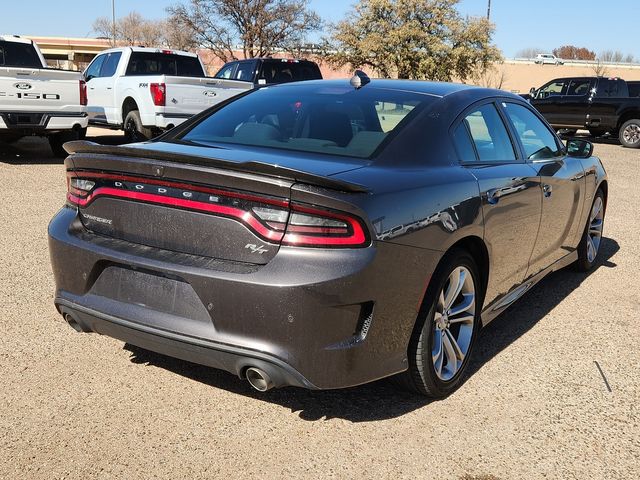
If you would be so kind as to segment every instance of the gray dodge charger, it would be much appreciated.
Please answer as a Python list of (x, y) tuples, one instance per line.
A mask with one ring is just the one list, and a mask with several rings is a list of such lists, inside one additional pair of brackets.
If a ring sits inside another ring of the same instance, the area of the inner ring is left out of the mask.
[(398, 385), (431, 397), (444, 397), (461, 384), (479, 331), (549, 273), (570, 265), (585, 271), (597, 263), (608, 193), (607, 177), (589, 142), (572, 138), (565, 146), (545, 121), (524, 99), (506, 92), (445, 83), (369, 79), (360, 72), (349, 81), (312, 81), (256, 89), (206, 111), (151, 142), (115, 147), (80, 141), (66, 144), (67, 200), (49, 225), (49, 246), (56, 285), (55, 306), (75, 331), (101, 333), (143, 348), (231, 372), (261, 391), (286, 386), (322, 389), (344, 388), (395, 375)]

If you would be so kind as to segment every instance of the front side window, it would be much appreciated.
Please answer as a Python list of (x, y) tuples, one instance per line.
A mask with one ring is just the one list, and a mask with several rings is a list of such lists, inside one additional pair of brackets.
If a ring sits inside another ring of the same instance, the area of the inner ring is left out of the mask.
[(234, 77), (236, 80), (247, 81), (252, 81), (253, 79), (256, 63), (254, 60), (249, 62), (240, 62), (237, 69)]
[(515, 151), (506, 128), (496, 108), (493, 104), (485, 104), (468, 114), (463, 121), (467, 125), (480, 161), (483, 162), (495, 162), (516, 161), (516, 156)]
[(567, 82), (562, 80), (558, 80), (549, 83), (540, 88), (537, 95), (537, 98), (546, 98), (552, 96), (558, 96), (565, 95), (567, 87)]
[(512, 123), (524, 149), (526, 158), (531, 160), (550, 159), (563, 156), (564, 152), (556, 137), (540, 119), (530, 110), (524, 106), (512, 103), (505, 103), (504, 105), (508, 116)]
[(215, 78), (226, 79), (231, 79), (236, 65), (235, 63), (231, 63), (224, 66), (216, 73)]
[(307, 84), (263, 88), (241, 97), (212, 113), (181, 136), (181, 140), (207, 146), (226, 144), (253, 146), (363, 158), (369, 158), (388, 136), (400, 131), (419, 110), (433, 105), (436, 100), (428, 96), (410, 92), (371, 88), (356, 90), (350, 87), (325, 86), (321, 84), (311, 85)]

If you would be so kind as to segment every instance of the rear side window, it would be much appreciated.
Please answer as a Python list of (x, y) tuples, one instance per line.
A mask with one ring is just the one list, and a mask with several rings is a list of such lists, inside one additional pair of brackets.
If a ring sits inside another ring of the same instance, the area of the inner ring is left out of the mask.
[(39, 68), (43, 67), (40, 59), (33, 45), (29, 43), (12, 42), (0, 41), (0, 66), (11, 67), (18, 67)]
[(505, 103), (506, 112), (513, 125), (525, 151), (526, 158), (531, 160), (546, 159), (552, 159), (564, 155), (564, 151), (557, 141), (556, 137), (538, 117), (534, 113), (524, 106), (512, 103)]
[(456, 127), (453, 134), (455, 147), (461, 161), (466, 162), (473, 162), (477, 160), (476, 154), (471, 139), (467, 121), (465, 119)]
[(201, 65), (197, 57), (165, 53), (147, 52), (132, 52), (126, 72), (126, 75), (166, 75), (177, 76), (204, 77), (205, 75)]
[[(370, 88), (356, 90), (350, 87), (327, 86), (320, 84), (302, 84), (262, 88), (239, 98), (211, 114), (184, 134), (180, 139), (203, 145), (232, 144), (364, 158), (371, 157), (385, 139), (401, 130), (417, 112), (432, 105), (436, 100), (432, 97), (409, 92)], [(382, 120), (380, 113), (381, 104), (393, 111), (393, 118)]]
[(640, 97), (640, 82), (628, 82), (628, 86), (629, 96), (632, 97)]
[(112, 52), (107, 55), (106, 60), (102, 63), (102, 67), (100, 70), (100, 77), (111, 77), (115, 74), (119, 61), (121, 57), (121, 52)]
[(591, 82), (590, 80), (583, 79), (581, 80), (570, 80), (568, 88), (567, 95), (572, 96), (584, 96), (588, 94), (590, 90)]
[(487, 104), (480, 107), (466, 116), (463, 122), (467, 125), (480, 161), (483, 162), (497, 162), (512, 161), (516, 160), (516, 155), (507, 130), (496, 108), (493, 104)]
[(322, 78), (319, 68), (316, 64), (309, 62), (302, 62), (290, 60), (272, 60), (270, 61), (264, 61), (261, 71), (258, 78), (268, 84), (273, 83), (285, 83), (295, 81), (313, 80)]

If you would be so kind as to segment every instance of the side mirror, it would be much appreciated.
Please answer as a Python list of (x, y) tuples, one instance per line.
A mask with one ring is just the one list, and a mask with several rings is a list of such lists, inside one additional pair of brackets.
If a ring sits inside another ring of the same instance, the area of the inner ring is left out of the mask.
[(567, 140), (566, 145), (567, 151), (567, 155), (571, 157), (582, 158), (587, 158), (591, 157), (593, 153), (594, 146), (591, 142), (581, 139), (574, 138)]
[(531, 97), (535, 97), (536, 92), (536, 88), (535, 87), (531, 87), (531, 90), (530, 88), (529, 93)]

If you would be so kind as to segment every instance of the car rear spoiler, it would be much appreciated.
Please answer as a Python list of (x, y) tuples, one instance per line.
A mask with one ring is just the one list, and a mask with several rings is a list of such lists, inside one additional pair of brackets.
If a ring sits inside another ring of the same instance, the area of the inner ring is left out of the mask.
[[(363, 185), (292, 169), (272, 164), (254, 161), (241, 163), (207, 157), (181, 154), (179, 158), (185, 162), (203, 166), (211, 166), (248, 173), (258, 173), (264, 175), (318, 186), (340, 191), (354, 193), (370, 193), (369, 189)], [(70, 155), (83, 153), (126, 156), (176, 162), (176, 154), (150, 149), (133, 148), (125, 145), (121, 146), (102, 145), (89, 141), (79, 140), (65, 143), (64, 148)]]

